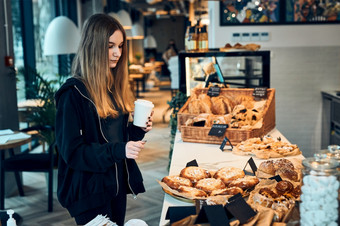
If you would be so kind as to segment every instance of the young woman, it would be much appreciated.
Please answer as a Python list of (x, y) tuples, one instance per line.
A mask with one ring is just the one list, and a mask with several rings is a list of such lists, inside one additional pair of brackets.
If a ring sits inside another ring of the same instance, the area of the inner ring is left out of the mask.
[(99, 214), (106, 215), (114, 222), (120, 225), (124, 224), (126, 205), (126, 194), (131, 193), (134, 197), (145, 190), (141, 173), (135, 161), (145, 144), (142, 140), (146, 132), (152, 130), (152, 114), (144, 127), (137, 127), (129, 123), (129, 115), (133, 110), (133, 104), (134, 98), (128, 84), (126, 33), (120, 23), (110, 16), (103, 14), (95, 14), (88, 19), (84, 26), (79, 48), (72, 66), (73, 77), (67, 80), (55, 95), (57, 108), (56, 125), (56, 137), (59, 154), (58, 179), (58, 198), (62, 206), (68, 209), (71, 216), (75, 218), (77, 224), (86, 224)]

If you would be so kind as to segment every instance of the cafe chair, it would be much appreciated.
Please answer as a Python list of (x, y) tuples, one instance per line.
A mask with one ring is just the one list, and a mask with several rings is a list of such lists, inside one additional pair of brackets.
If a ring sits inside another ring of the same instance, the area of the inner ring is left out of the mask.
[[(43, 172), (48, 173), (48, 212), (53, 212), (53, 170), (57, 165), (57, 152), (55, 139), (48, 147), (47, 151), (39, 153), (23, 152), (19, 154), (13, 155), (8, 158), (4, 160), (4, 171), (7, 172), (9, 171), (14, 172), (18, 175), (17, 171), (18, 172)], [(20, 131), (26, 132), (34, 130), (40, 131), (47, 130), (52, 130), (55, 128), (48, 126), (34, 126)], [(21, 181), (19, 177), (16, 177), (16, 180), (20, 196), (24, 196), (24, 192), (23, 190)], [(4, 183), (5, 179), (4, 177), (2, 182), (0, 183)]]

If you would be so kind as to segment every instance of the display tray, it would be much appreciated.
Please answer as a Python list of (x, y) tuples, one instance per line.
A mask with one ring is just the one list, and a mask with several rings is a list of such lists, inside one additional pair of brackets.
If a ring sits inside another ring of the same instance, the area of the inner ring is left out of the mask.
[[(263, 136), (273, 129), (275, 128), (275, 89), (271, 88), (267, 90), (267, 100), (263, 112), (263, 119), (261, 128), (245, 129), (240, 129), (228, 128), (223, 136), (219, 137), (215, 136), (208, 136), (211, 127), (204, 127), (186, 126), (185, 123), (188, 119), (191, 119), (197, 116), (197, 114), (184, 113), (188, 107), (189, 102), (190, 98), (188, 100), (179, 111), (177, 116), (178, 124), (178, 128), (181, 132), (182, 141), (187, 142), (203, 143), (214, 144), (221, 144), (225, 136), (229, 139), (232, 144), (235, 145), (241, 142), (250, 138)], [(239, 95), (252, 96), (255, 89), (249, 88), (222, 88), (220, 94), (220, 95), (233, 96), (235, 97)], [(197, 89), (194, 91), (198, 94), (199, 93), (208, 93), (208, 88), (203, 89)]]

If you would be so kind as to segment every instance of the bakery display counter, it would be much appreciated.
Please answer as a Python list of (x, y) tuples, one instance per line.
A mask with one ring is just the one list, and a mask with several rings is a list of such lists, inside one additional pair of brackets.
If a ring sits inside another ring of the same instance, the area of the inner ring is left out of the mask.
[[(236, 155), (231, 152), (231, 146), (225, 146), (223, 153), (220, 149), (220, 145), (214, 144), (208, 144), (184, 142), (181, 138), (181, 133), (177, 131), (175, 139), (169, 175), (178, 175), (181, 170), (185, 167), (187, 163), (193, 160), (196, 160), (199, 166), (206, 169), (213, 170), (217, 170), (221, 168), (226, 166), (235, 167), (243, 169), (246, 165), (251, 156), (244, 156)], [(166, 193), (164, 199), (160, 222), (160, 226), (166, 225), (169, 221), (165, 219), (168, 208), (172, 206), (194, 206), (194, 202), (190, 200), (187, 200), (174, 197)], [(267, 134), (274, 138), (278, 138), (280, 137), (282, 141), (289, 142), (277, 129), (273, 129)], [(261, 163), (267, 159), (260, 159), (253, 156), (252, 158), (258, 167)], [(288, 156), (284, 158), (291, 159), (302, 159), (304, 158), (301, 154), (296, 156)]]

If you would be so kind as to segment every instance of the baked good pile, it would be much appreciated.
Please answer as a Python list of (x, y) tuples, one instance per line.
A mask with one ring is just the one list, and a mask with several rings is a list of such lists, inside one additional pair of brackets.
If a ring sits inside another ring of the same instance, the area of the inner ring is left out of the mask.
[(292, 144), (283, 141), (279, 138), (274, 138), (270, 136), (264, 136), (262, 137), (251, 138), (241, 142), (233, 148), (233, 153), (239, 155), (254, 155), (259, 158), (264, 159), (275, 158), (279, 158), (287, 156), (292, 156), (301, 154), (300, 150), (296, 144)]
[(241, 95), (237, 96), (220, 95), (216, 97), (211, 97), (205, 93), (197, 94), (194, 91), (188, 102), (188, 107), (182, 113), (186, 113), (198, 115), (188, 119), (185, 123), (186, 126), (193, 126), (195, 122), (205, 121), (204, 127), (210, 127), (214, 124), (228, 124), (230, 129), (231, 128), (248, 129), (261, 128), (263, 119), (263, 112), (266, 104), (266, 100), (257, 101), (256, 102), (252, 96)]
[(301, 191), (301, 187), (299, 183), (295, 183), (288, 180), (283, 180), (279, 182), (272, 180), (264, 179), (259, 183), (253, 191), (251, 191), (247, 202), (254, 210), (260, 211), (264, 208), (268, 208), (273, 209), (275, 213), (273, 221), (281, 221), (295, 205), (295, 201), (300, 198)]
[[(271, 209), (275, 212), (274, 221), (281, 221), (289, 212), (295, 204), (296, 200), (299, 200), (301, 192), (301, 162), (298, 160), (292, 161), (282, 158), (281, 159), (264, 161), (260, 164), (255, 175), (251, 176), (245, 175), (244, 171), (238, 168), (229, 166), (221, 168), (216, 171), (210, 171), (201, 167), (195, 166), (191, 166), (183, 168), (178, 175), (165, 176), (160, 183), (164, 191), (176, 197), (180, 197), (191, 200), (199, 199), (204, 200), (209, 205), (214, 205), (218, 204), (223, 205), (227, 203), (229, 198), (239, 193), (244, 197), (249, 205), (256, 211), (260, 211), (267, 207)], [(273, 179), (267, 179), (275, 175), (280, 175), (283, 180), (278, 182)]]
[(214, 196), (231, 196), (235, 195), (239, 193), (243, 194), (249, 189), (255, 186), (259, 181), (256, 176), (246, 176), (243, 170), (238, 168), (232, 167), (224, 167), (215, 172), (211, 172), (201, 167), (195, 166), (190, 166), (182, 169), (179, 175), (175, 175), (165, 176), (162, 180), (163, 185), (166, 185), (165, 189), (169, 188), (168, 190), (173, 193), (182, 197), (190, 199), (203, 199)]
[(261, 46), (257, 44), (253, 43), (251, 43), (243, 45), (239, 43), (237, 43), (233, 45), (229, 44), (231, 43), (226, 43), (224, 47), (220, 49), (221, 51), (236, 50), (242, 50), (255, 51), (259, 50)]

